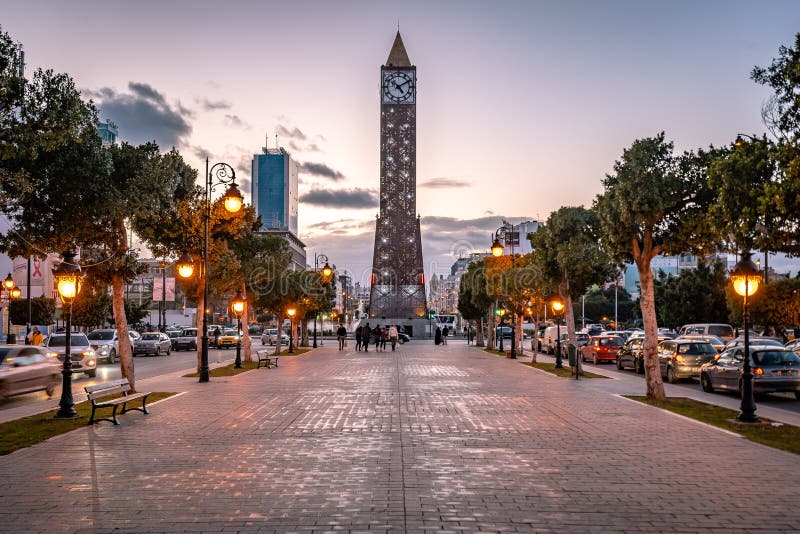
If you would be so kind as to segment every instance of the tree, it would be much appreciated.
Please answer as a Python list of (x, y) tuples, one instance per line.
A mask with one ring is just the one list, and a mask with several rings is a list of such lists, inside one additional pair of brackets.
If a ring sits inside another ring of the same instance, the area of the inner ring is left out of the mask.
[(666, 141), (663, 131), (655, 137), (636, 140), (614, 164), (614, 173), (606, 176), (603, 193), (596, 198), (595, 207), (600, 217), (603, 245), (615, 262), (635, 262), (639, 274), (641, 294), (640, 301), (645, 337), (643, 352), (645, 358), (647, 397), (654, 400), (663, 400), (665, 396), (657, 355), (657, 321), (654, 294), (654, 278), (650, 265), (653, 258), (661, 252), (683, 253), (714, 242), (716, 237), (708, 227), (706, 214), (713, 197), (706, 180), (706, 170), (710, 161), (719, 153), (715, 150), (684, 153), (681, 157), (673, 157), (673, 144)]
[[(54, 299), (43, 297), (31, 297), (31, 325), (49, 325), (55, 322), (55, 303)], [(11, 302), (9, 307), (12, 323), (17, 325), (26, 324), (28, 306), (27, 299), (16, 299)]]
[(140, 323), (144, 318), (148, 316), (148, 312), (151, 301), (147, 300), (140, 303), (133, 301), (129, 299), (125, 299), (124, 303), (125, 317), (129, 323), (134, 325)]
[(728, 282), (725, 264), (720, 259), (710, 264), (700, 257), (696, 269), (685, 270), (676, 276), (668, 276), (661, 270), (654, 282), (654, 295), (658, 324), (676, 329), (684, 324), (697, 323), (726, 323), (729, 319), (726, 291)]
[(576, 343), (572, 296), (584, 294), (588, 286), (606, 281), (613, 273), (613, 266), (610, 258), (600, 245), (601, 224), (597, 212), (581, 207), (563, 207), (549, 216), (543, 228), (530, 235), (534, 263), (540, 270), (544, 285), (550, 293), (557, 293), (566, 306), (565, 315), (568, 334), (572, 343)]
[[(760, 287), (756, 294), (748, 298), (749, 309), (752, 319), (752, 323), (763, 326), (786, 327), (800, 327), (800, 278), (772, 280)], [(726, 294), (730, 311), (729, 319), (731, 324), (738, 325), (742, 324), (742, 297), (734, 292), (728, 283), (726, 289)]]
[(573, 306), (579, 309), (583, 307), (585, 316), (593, 319), (593, 321), (600, 322), (602, 317), (613, 318), (615, 309), (615, 296), (617, 301), (616, 311), (619, 323), (625, 323), (634, 319), (634, 302), (631, 298), (630, 293), (623, 287), (615, 288), (613, 284), (606, 287), (596, 286), (591, 287), (583, 300), (577, 299), (573, 302)]
[(72, 324), (76, 326), (82, 326), (92, 328), (104, 325), (112, 315), (112, 298), (106, 291), (93, 288), (84, 288), (78, 295), (73, 303), (72, 312)]
[(473, 262), (468, 265), (466, 273), (462, 274), (459, 287), (458, 309), (464, 319), (477, 322), (476, 346), (484, 346), (483, 331), (483, 321), (491, 310), (492, 300), (486, 292), (485, 275), (485, 264), (482, 260)]

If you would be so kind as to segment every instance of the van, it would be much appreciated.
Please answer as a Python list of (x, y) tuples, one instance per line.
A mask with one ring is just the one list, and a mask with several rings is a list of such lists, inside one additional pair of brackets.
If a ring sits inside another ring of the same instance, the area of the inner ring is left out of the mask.
[(680, 336), (687, 335), (713, 335), (725, 341), (726, 343), (734, 339), (734, 331), (731, 325), (727, 324), (705, 323), (683, 325), (679, 332)]
[(560, 329), (562, 350), (566, 350), (566, 341), (568, 337), (568, 331), (566, 326), (559, 327), (557, 326), (548, 326), (544, 331), (541, 346), (541, 352), (549, 354), (555, 353), (557, 345), (557, 337)]

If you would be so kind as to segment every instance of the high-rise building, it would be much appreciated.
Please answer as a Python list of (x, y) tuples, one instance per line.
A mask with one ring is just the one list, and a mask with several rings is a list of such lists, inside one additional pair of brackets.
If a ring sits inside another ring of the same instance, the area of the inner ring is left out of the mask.
[(412, 321), (426, 316), (425, 286), (422, 255), (420, 223), (416, 210), (416, 68), (411, 64), (401, 37), (398, 31), (385, 65), (381, 66), (380, 117), (380, 209), (376, 223), (369, 316), (413, 328)]
[(97, 130), (102, 140), (102, 144), (106, 146), (115, 144), (118, 136), (118, 129), (115, 123), (107, 119), (106, 122), (99, 122), (97, 125)]
[(251, 202), (262, 221), (261, 232), (280, 236), (288, 242), (291, 254), (290, 269), (301, 270), (306, 266), (305, 244), (298, 238), (298, 193), (299, 165), (283, 147), (270, 149), (265, 146), (260, 154), (254, 155), (251, 165)]
[(256, 214), (261, 216), (263, 229), (287, 231), (297, 236), (298, 232), (298, 189), (299, 165), (283, 147), (272, 149), (264, 148), (262, 153), (254, 155), (251, 166), (252, 175), (251, 190), (251, 201), (256, 210)]

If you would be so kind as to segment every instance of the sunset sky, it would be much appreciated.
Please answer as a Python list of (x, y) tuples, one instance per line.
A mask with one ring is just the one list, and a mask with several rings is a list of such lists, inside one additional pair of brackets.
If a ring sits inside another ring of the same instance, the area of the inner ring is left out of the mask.
[(39, 67), (70, 73), (85, 96), (97, 102), (101, 117), (117, 123), (121, 139), (134, 143), (155, 139), (164, 150), (174, 146), (201, 172), (204, 155), (233, 164), (249, 192), (250, 159), (266, 144), (284, 146), (301, 164), (300, 238), (307, 244), (311, 264), (316, 250), (363, 281), (370, 268), (379, 181), (379, 74), (399, 26), (410, 59), (418, 68), (417, 187), (426, 273), (446, 273), (460, 253), (489, 248), (490, 236), (503, 220), (543, 219), (562, 205), (589, 205), (601, 189), (601, 180), (632, 140), (664, 131), (679, 150), (731, 143), (738, 133), (762, 134), (760, 109), (769, 92), (748, 79), (753, 66), (769, 64), (781, 45), (791, 45), (800, 27), (800, 4), (796, 1), (550, 1), (258, 2), (148, 1), (124, 2), (3, 0), (1, 28), (24, 45), (29, 75)]

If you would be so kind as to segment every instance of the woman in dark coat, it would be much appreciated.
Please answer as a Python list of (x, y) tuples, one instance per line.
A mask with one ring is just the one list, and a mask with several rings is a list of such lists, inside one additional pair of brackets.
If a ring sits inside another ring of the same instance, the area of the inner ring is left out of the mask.
[(441, 328), (437, 326), (435, 333), (435, 345), (440, 345), (442, 342), (442, 332)]

